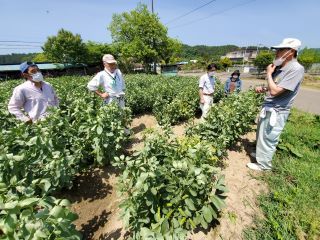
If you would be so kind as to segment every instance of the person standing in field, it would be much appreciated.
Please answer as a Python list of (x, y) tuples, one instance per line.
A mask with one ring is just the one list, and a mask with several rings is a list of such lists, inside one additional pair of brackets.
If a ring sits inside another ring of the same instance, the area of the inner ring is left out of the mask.
[(125, 83), (121, 72), (117, 66), (117, 62), (112, 54), (105, 54), (102, 59), (104, 67), (104, 70), (96, 74), (88, 84), (87, 86), (89, 90), (94, 92), (103, 99), (106, 104), (110, 104), (112, 102), (116, 102), (121, 108), (125, 107), (124, 97), (125, 93)]
[(43, 119), (48, 115), (47, 110), (48, 107), (58, 107), (59, 103), (57, 96), (52, 86), (48, 83), (44, 81), (43, 76), (38, 67), (35, 63), (31, 62), (23, 62), (20, 66), (21, 75), (26, 81), (15, 88), (11, 97), (8, 105), (8, 109), (11, 114), (15, 115), (17, 119), (27, 123), (31, 123)]
[(242, 82), (240, 78), (240, 72), (239, 70), (235, 70), (227, 80), (225, 84), (224, 91), (225, 91), (225, 95), (227, 95), (235, 92), (238, 93), (241, 91), (242, 87)]
[(205, 119), (213, 103), (213, 96), (215, 88), (215, 84), (216, 80), (215, 72), (217, 68), (216, 64), (212, 63), (207, 66), (207, 73), (201, 76), (199, 80), (199, 91), (200, 103), (200, 107), (202, 111), (202, 119)]
[(272, 159), (282, 131), (288, 118), (293, 102), (297, 94), (304, 76), (304, 67), (297, 62), (297, 52), (302, 43), (298, 39), (290, 38), (286, 38), (279, 45), (271, 47), (276, 50), (276, 58), (273, 63), (267, 67), (267, 77), (268, 87), (258, 87), (255, 89), (257, 93), (266, 93), (259, 119), (257, 131), (257, 138), (256, 153), (250, 155), (256, 158), (257, 163), (248, 163), (247, 167), (254, 170), (272, 170)]

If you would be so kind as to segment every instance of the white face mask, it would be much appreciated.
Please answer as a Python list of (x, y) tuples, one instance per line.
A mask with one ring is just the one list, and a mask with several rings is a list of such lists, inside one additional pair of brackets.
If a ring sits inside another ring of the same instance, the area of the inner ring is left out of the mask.
[(35, 82), (39, 82), (43, 81), (43, 76), (41, 72), (38, 72), (34, 74), (31, 74), (32, 78), (32, 81)]
[(211, 71), (209, 72), (208, 73), (209, 78), (210, 77), (214, 76), (215, 72), (216, 71)]
[[(281, 57), (274, 60), (273, 63), (275, 66), (281, 66), (288, 56), (287, 54), (288, 53), (290, 53), (290, 51), (287, 52)], [(285, 55), (286, 55), (287, 55), (286, 57)]]

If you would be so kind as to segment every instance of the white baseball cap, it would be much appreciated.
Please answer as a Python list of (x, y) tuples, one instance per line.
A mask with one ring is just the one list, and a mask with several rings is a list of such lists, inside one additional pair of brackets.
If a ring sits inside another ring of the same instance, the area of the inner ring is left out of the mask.
[(103, 62), (110, 63), (110, 64), (113, 63), (117, 63), (117, 62), (114, 57), (113, 55), (109, 54), (105, 54), (102, 59)]
[(290, 48), (295, 50), (298, 51), (298, 49), (299, 49), (301, 45), (301, 41), (297, 39), (293, 38), (286, 38), (278, 45), (270, 47), (273, 49)]

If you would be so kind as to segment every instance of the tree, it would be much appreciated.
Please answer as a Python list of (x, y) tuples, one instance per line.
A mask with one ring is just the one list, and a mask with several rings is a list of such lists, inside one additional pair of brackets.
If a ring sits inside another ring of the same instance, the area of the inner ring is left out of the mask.
[(36, 54), (32, 60), (34, 62), (47, 62), (49, 61), (45, 55), (44, 53), (40, 53)]
[(107, 44), (102, 43), (98, 43), (91, 41), (89, 41), (86, 45), (88, 51), (88, 55), (86, 61), (84, 62), (91, 64), (101, 63), (103, 55), (106, 54), (113, 54), (113, 51), (111, 47)]
[(304, 48), (300, 53), (298, 56), (298, 59), (300, 63), (304, 66), (307, 71), (312, 65), (314, 63), (320, 62), (320, 51), (317, 49), (312, 49)]
[(42, 48), (46, 57), (49, 61), (65, 63), (80, 63), (85, 62), (88, 52), (85, 43), (83, 43), (80, 34), (73, 34), (69, 31), (62, 29), (58, 31), (57, 36), (53, 36), (49, 37), (46, 42)]
[(259, 74), (266, 69), (269, 64), (271, 64), (274, 58), (274, 54), (270, 52), (266, 51), (260, 51), (260, 52), (257, 56), (255, 60), (253, 61), (254, 65), (258, 68), (258, 74)]
[[(139, 4), (136, 9), (131, 11), (120, 14), (113, 14), (112, 21), (108, 28), (110, 30), (113, 42), (118, 48), (122, 58), (130, 58), (135, 62), (142, 62), (146, 70), (149, 70), (150, 64), (155, 61), (159, 62), (162, 60), (168, 61), (168, 57), (171, 48), (177, 49), (177, 41), (171, 40), (167, 34), (167, 29), (160, 21), (158, 16), (148, 11), (147, 6), (142, 4)], [(164, 56), (164, 51), (168, 56)]]
[(221, 65), (224, 70), (225, 70), (229, 67), (232, 66), (232, 62), (229, 58), (225, 57), (221, 59), (220, 58), (219, 64), (220, 62), (220, 67)]
[(165, 64), (173, 63), (178, 62), (175, 60), (180, 59), (178, 55), (180, 53), (182, 48), (182, 44), (179, 40), (167, 37), (167, 42), (163, 45), (163, 49), (160, 53), (160, 56), (163, 61), (164, 59)]

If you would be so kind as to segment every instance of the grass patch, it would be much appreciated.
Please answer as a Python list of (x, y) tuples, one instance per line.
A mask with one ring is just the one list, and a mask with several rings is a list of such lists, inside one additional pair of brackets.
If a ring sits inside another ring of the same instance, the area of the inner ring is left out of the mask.
[(249, 228), (244, 233), (245, 239), (320, 239), (320, 116), (318, 116), (293, 110), (288, 122), (281, 136), (281, 141), (273, 161), (274, 169), (273, 171), (264, 175), (262, 179), (268, 183), (270, 191), (268, 194), (260, 196), (260, 205), (264, 213), (264, 219), (256, 219), (256, 227)]

